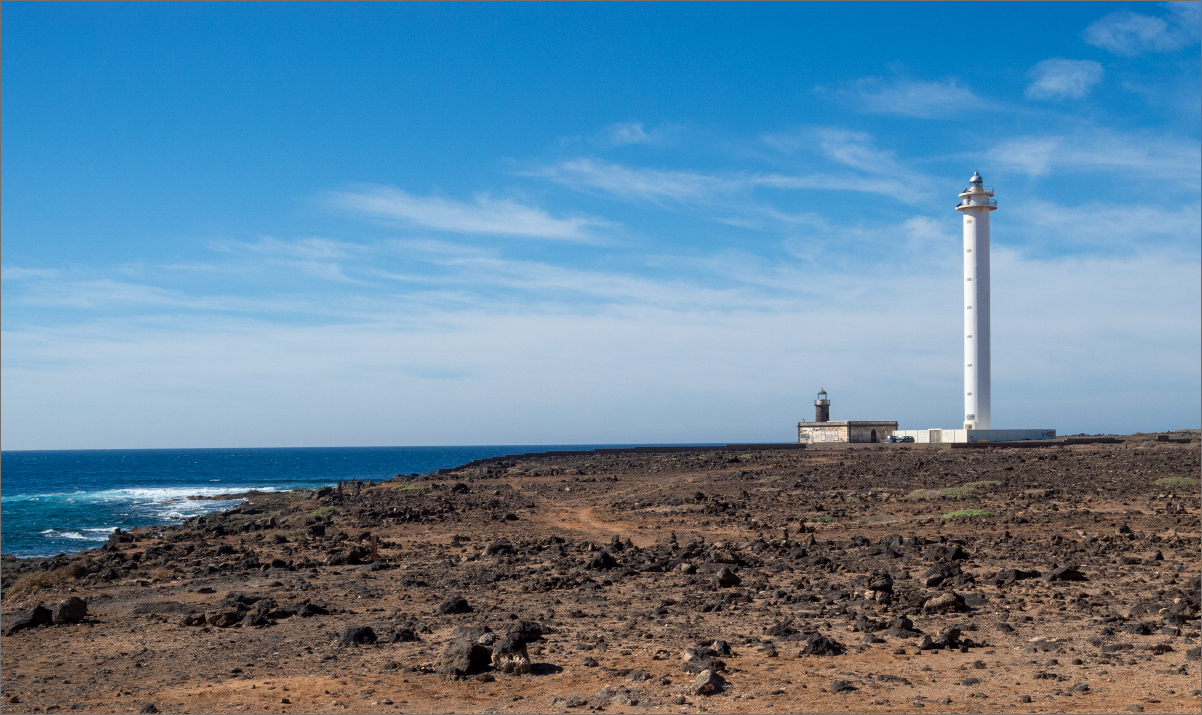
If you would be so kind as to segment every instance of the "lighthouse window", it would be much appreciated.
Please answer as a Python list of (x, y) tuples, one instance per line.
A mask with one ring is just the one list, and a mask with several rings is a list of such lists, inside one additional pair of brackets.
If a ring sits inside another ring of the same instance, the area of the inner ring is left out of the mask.
[(965, 252), (971, 253), (972, 251), (972, 249), (967, 249), (967, 251)]
[(966, 366), (971, 368), (974, 365), (970, 364), (966, 364), (968, 365)]
[(973, 394), (970, 392), (968, 392), (967, 395), (970, 396)]
[(971, 339), (972, 337), (972, 335), (968, 335), (967, 338)]
[(973, 280), (970, 276), (968, 279), (967, 277), (967, 281), (971, 281), (970, 282)]
[(967, 309), (971, 310), (972, 308), (972, 306), (967, 306)]

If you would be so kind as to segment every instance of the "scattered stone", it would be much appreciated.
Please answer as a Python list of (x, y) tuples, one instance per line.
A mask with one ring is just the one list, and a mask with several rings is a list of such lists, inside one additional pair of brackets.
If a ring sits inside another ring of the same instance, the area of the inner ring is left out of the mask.
[(531, 660), (527, 652), (526, 641), (515, 636), (507, 636), (497, 642), (492, 653), (492, 664), (497, 671), (507, 674), (519, 675), (529, 673), (531, 669)]
[(859, 689), (851, 682), (844, 680), (834, 680), (831, 684), (829, 692), (833, 693), (848, 692), (853, 692)]
[(713, 670), (704, 670), (698, 676), (688, 687), (688, 691), (695, 695), (712, 695), (723, 692), (726, 686), (726, 682), (719, 673)]
[(963, 610), (965, 606), (963, 597), (954, 592), (950, 591), (934, 597), (925, 602), (923, 606), (924, 613), (944, 613), (952, 611), (959, 611)]
[(148, 702), (143, 705), (139, 711), (139, 713), (144, 714), (153, 714), (160, 713), (160, 711), (153, 702)]
[(728, 567), (724, 566), (716, 573), (715, 580), (718, 585), (723, 588), (729, 588), (739, 585), (743, 580)]

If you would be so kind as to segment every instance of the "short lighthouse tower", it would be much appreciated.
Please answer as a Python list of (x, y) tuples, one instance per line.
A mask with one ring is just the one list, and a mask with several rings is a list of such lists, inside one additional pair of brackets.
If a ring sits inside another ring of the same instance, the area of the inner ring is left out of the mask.
[(968, 186), (959, 196), (961, 200), (955, 209), (962, 213), (963, 228), (964, 324), (964, 429), (991, 430), (990, 300), (990, 212), (997, 208), (993, 187), (983, 186), (983, 178), (975, 171)]

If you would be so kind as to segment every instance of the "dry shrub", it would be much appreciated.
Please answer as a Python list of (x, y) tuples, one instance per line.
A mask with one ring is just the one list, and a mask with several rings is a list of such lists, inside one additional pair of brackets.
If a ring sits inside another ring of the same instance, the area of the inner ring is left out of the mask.
[(51, 571), (39, 571), (22, 574), (16, 578), (11, 588), (4, 593), (7, 598), (20, 598), (34, 593), (45, 588), (79, 578), (87, 573), (86, 569), (82, 564), (74, 563)]
[(161, 581), (168, 581), (175, 578), (175, 572), (172, 570), (164, 568), (159, 568), (151, 573), (152, 578), (155, 578)]
[(310, 512), (319, 508), (322, 506), (320, 501), (310, 499), (293, 503), (290, 505), (293, 510), (306, 512)]

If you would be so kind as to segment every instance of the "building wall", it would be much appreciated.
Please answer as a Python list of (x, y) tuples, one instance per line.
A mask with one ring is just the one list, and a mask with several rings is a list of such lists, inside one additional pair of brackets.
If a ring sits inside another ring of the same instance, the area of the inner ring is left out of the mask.
[(899, 430), (894, 433), (898, 436), (909, 436), (914, 437), (916, 443), (974, 443), (982, 441), (996, 442), (1052, 439), (1056, 438), (1056, 431), (1052, 429), (990, 430), (938, 429), (926, 430)]
[(897, 428), (897, 422), (877, 422), (850, 421), (846, 422), (810, 423), (798, 423), (798, 442), (818, 444), (825, 443), (872, 443), (872, 431), (876, 430), (876, 441), (881, 442), (888, 436), (894, 434)]

